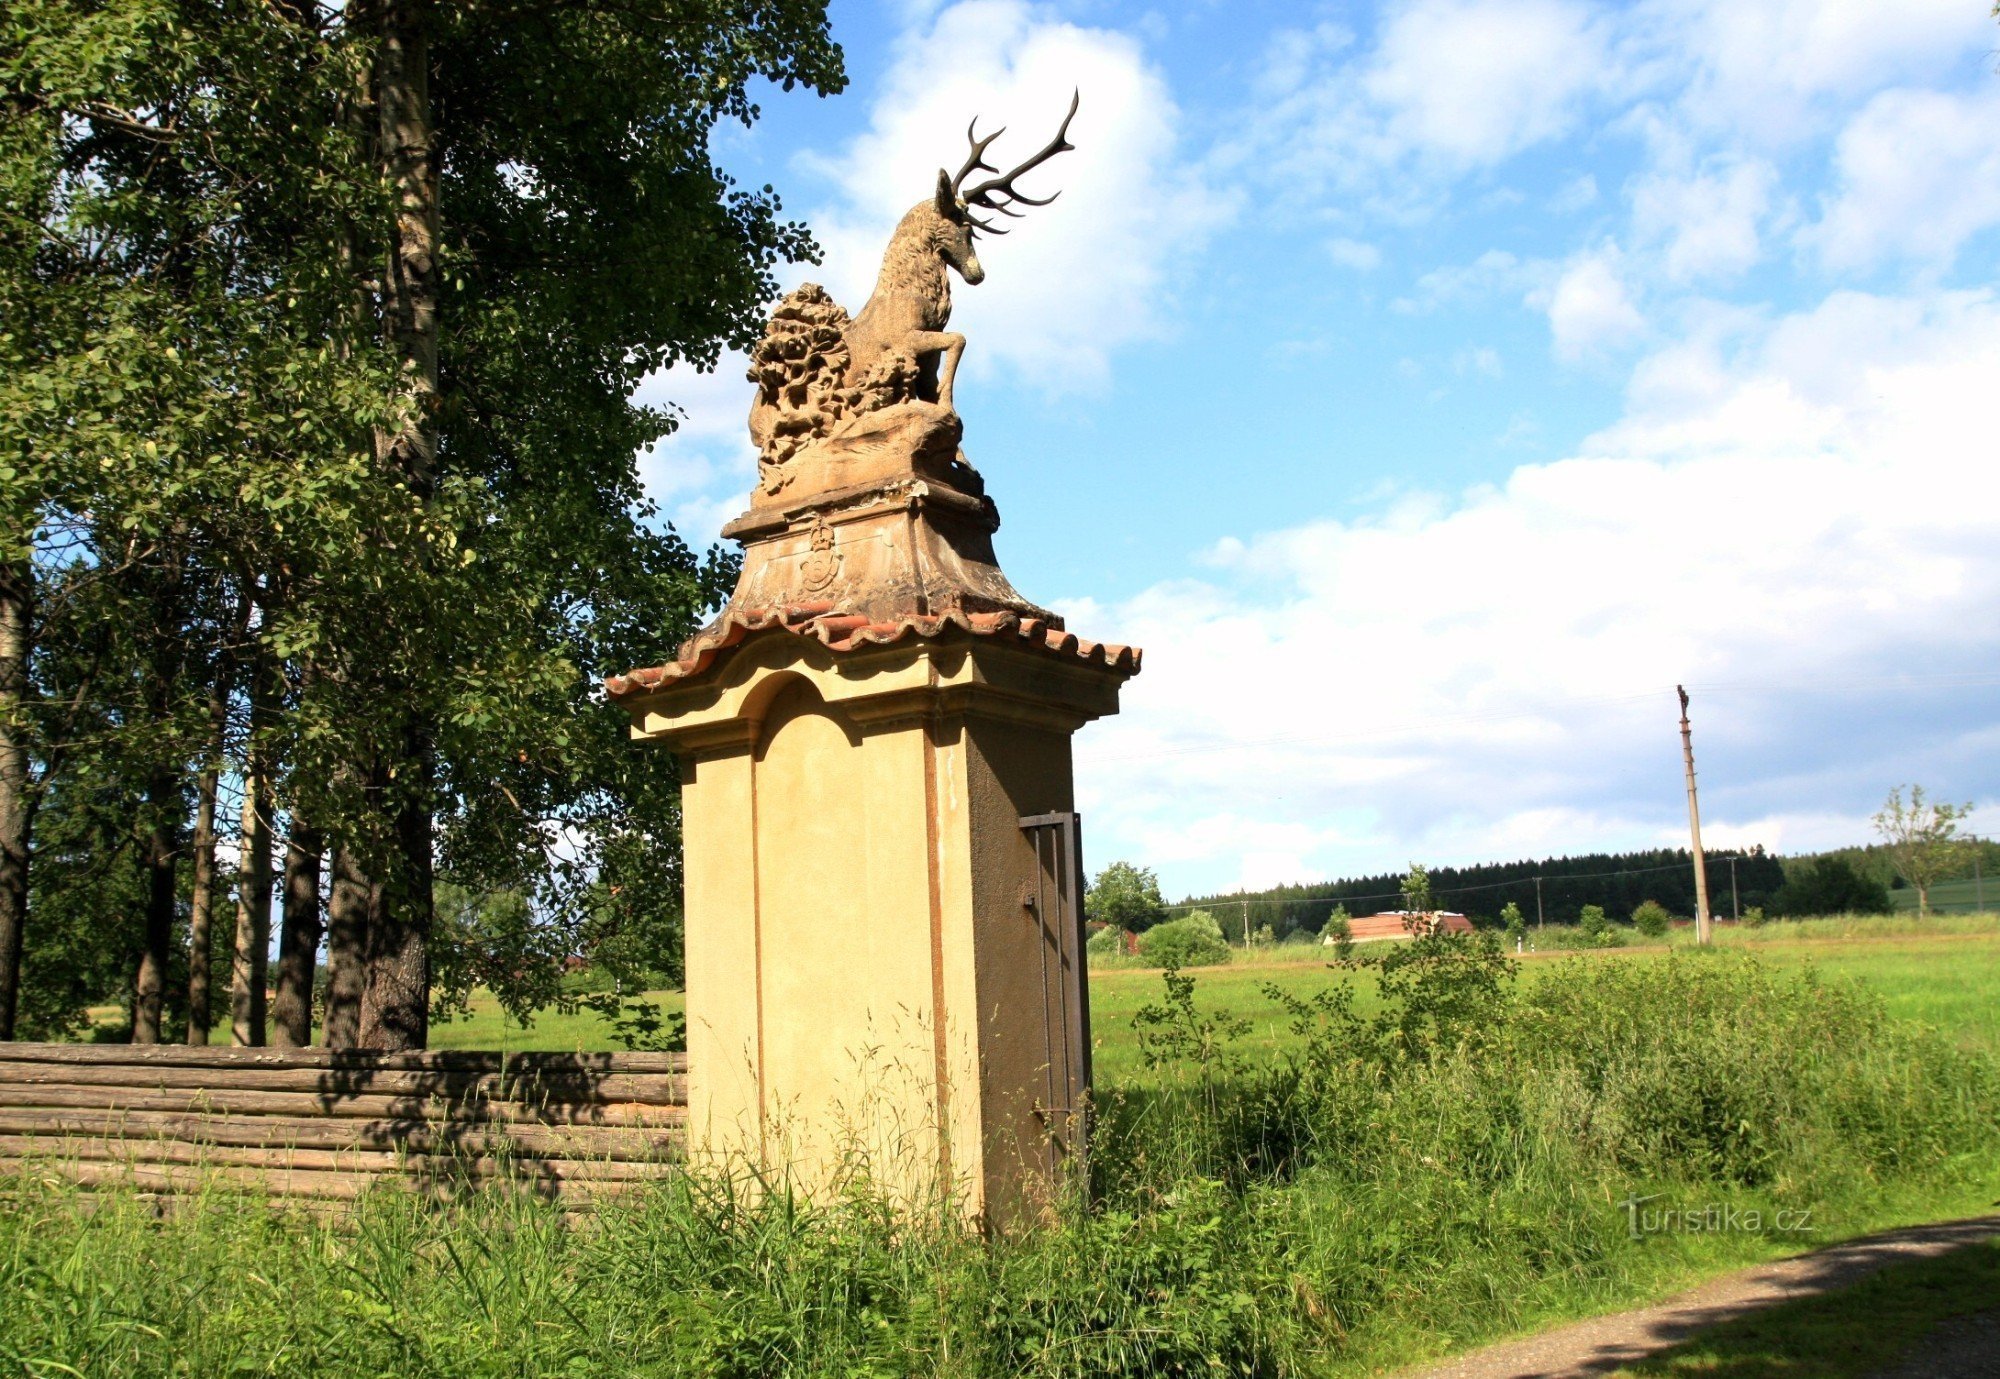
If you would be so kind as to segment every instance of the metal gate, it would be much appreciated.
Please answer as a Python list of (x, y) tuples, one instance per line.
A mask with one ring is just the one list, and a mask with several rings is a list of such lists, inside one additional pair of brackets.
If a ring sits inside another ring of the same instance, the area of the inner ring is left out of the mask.
[(1045, 1050), (1045, 1085), (1037, 1107), (1045, 1132), (1045, 1151), (1052, 1180), (1067, 1160), (1081, 1173), (1087, 1164), (1091, 1078), (1091, 1046), (1084, 941), (1084, 887), (1079, 814), (1067, 811), (1023, 817), (1019, 822), (1035, 850), (1036, 864), (1033, 878), (1024, 891), (1023, 904), (1035, 925), (1041, 960), (1043, 1037)]

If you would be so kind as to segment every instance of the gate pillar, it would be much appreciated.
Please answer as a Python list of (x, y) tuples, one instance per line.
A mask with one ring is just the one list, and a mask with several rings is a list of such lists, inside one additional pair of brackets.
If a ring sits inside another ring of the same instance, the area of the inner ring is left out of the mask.
[(1088, 1066), (1075, 843), (1023, 823), (1074, 810), (1070, 735), (1088, 720), (1115, 711), (1117, 688), (1133, 666), (1129, 651), (1091, 647), (1027, 620), (982, 633), (946, 626), (876, 644), (836, 647), (789, 627), (746, 639), (707, 676), (626, 698), (638, 735), (672, 745), (682, 759), (690, 1144), (696, 1156), (822, 1192), (859, 1173), (913, 1206), (943, 1197), (968, 1211), (1004, 1219), (1046, 1192), (1080, 1150)]

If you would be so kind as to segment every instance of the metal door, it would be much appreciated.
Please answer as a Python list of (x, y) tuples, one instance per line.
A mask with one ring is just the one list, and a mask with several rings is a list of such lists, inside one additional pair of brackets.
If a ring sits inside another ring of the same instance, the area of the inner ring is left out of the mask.
[(1091, 1074), (1090, 1032), (1084, 942), (1084, 887), (1079, 814), (1068, 811), (1022, 817), (1019, 824), (1035, 849), (1036, 867), (1023, 898), (1040, 952), (1045, 1079), (1037, 1107), (1045, 1132), (1045, 1150), (1052, 1180), (1067, 1161), (1081, 1174), (1086, 1168)]

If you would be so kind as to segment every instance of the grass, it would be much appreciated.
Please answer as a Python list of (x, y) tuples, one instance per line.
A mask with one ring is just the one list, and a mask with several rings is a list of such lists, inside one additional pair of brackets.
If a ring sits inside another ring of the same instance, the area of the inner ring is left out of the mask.
[[(545, 1011), (538, 1014), (525, 1027), (511, 1019), (488, 993), (475, 993), (468, 1016), (431, 1027), (430, 1047), (441, 1049), (468, 1049), (514, 1051), (596, 1051), (619, 1048), (611, 1023), (593, 1010), (584, 1009), (571, 1012)], [(684, 995), (677, 991), (654, 991), (646, 994), (668, 1014), (679, 1014), (684, 1008)]]
[[(1981, 879), (1968, 876), (1939, 882), (1930, 888), (1929, 900), (1932, 907), (1949, 911), (1976, 911), (1980, 906), (2000, 903), (2000, 880), (1990, 875)], [(1898, 909), (1914, 912), (1918, 898), (1912, 888), (1894, 888), (1889, 892), (1891, 901)]]
[[(1878, 931), (1733, 940), (1714, 953), (1629, 949), (1510, 964), (1459, 941), (1377, 947), (1363, 972), (1287, 963), (1212, 968), (1175, 987), (1144, 971), (1093, 973), (1102, 1096), (1095, 1207), (1066, 1203), (1040, 1228), (986, 1239), (945, 1218), (899, 1218), (864, 1190), (812, 1206), (689, 1174), (578, 1225), (535, 1203), (487, 1196), (442, 1211), (395, 1192), (373, 1194), (349, 1220), (308, 1221), (220, 1191), (160, 1221), (137, 1199), (81, 1200), (52, 1180), (20, 1179), (0, 1224), (0, 1374), (269, 1374), (494, 1376), (633, 1375), (1236, 1375), (1328, 1379), (1369, 1373), (1582, 1315), (1650, 1301), (1718, 1271), (1880, 1228), (1984, 1210), (2000, 1195), (2000, 1054), (1986, 1010), (2000, 1004), (1992, 925), (1950, 941)], [(1628, 1237), (1619, 1201), (1648, 1193), (1763, 1212), (1811, 1207), (1821, 1232), (1810, 1239), (1744, 1232)], [(447, 1031), (468, 1043), (577, 1048), (598, 1032), (557, 1019), (511, 1030), (487, 1007)], [(1695, 1357), (1679, 1373), (1761, 1373)]]
[(1858, 1379), (1883, 1372), (1951, 1321), (1994, 1309), (2000, 1301), (2000, 1242), (1965, 1247), (1940, 1258), (1892, 1266), (1841, 1293), (1786, 1303), (1727, 1323), (1619, 1373), (1668, 1379), (1699, 1376), (1721, 1379)]
[[(1718, 927), (1718, 947), (1733, 953), (1753, 952), (1774, 971), (1790, 973), (1810, 966), (1831, 979), (1851, 980), (1882, 999), (1890, 1016), (1938, 1027), (1963, 1046), (2000, 1055), (2000, 915), (1937, 917), (1923, 921), (1894, 917), (1853, 917), (1769, 924), (1758, 928)], [(1245, 1045), (1259, 1053), (1276, 1054), (1291, 1046), (1284, 1016), (1262, 992), (1270, 984), (1301, 997), (1344, 986), (1352, 988), (1359, 1009), (1371, 1011), (1375, 987), (1368, 973), (1345, 974), (1330, 968), (1331, 950), (1309, 947), (1306, 962), (1294, 956), (1300, 949), (1282, 946), (1238, 955), (1229, 966), (1199, 969), (1204, 1004), (1223, 1016), (1251, 1021)], [(1141, 1072), (1133, 1019), (1139, 1008), (1156, 998), (1160, 985), (1158, 970), (1123, 966), (1092, 969), (1089, 982), (1099, 1076), (1115, 1083)], [(1582, 955), (1583, 961), (1624, 963), (1659, 956), (1667, 944), (1601, 950)], [(1521, 961), (1523, 980), (1531, 984), (1562, 965), (1568, 954), (1544, 950)]]

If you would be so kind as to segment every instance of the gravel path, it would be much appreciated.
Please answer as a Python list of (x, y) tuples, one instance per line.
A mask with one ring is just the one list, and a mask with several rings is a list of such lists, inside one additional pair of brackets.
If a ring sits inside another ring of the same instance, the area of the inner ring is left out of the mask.
[[(1848, 1286), (1890, 1264), (1935, 1257), (1969, 1244), (2000, 1236), (2000, 1214), (1896, 1230), (1725, 1276), (1654, 1307), (1574, 1323), (1535, 1336), (1493, 1345), (1426, 1369), (1408, 1371), (1402, 1379), (1584, 1379), (1604, 1375), (1680, 1343), (1703, 1330), (1789, 1300), (1826, 1293)], [(1969, 1379), (2000, 1375), (2000, 1313), (1983, 1313), (1940, 1329), (1922, 1355), (1883, 1379)]]

